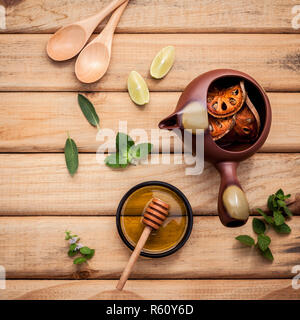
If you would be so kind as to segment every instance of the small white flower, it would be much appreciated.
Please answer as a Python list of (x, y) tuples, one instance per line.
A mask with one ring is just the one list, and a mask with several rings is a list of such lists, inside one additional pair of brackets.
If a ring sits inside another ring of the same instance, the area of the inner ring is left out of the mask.
[(79, 250), (84, 246), (80, 243), (78, 243), (75, 249), (75, 251)]
[(76, 242), (78, 239), (78, 237), (74, 237), (70, 239), (69, 242), (71, 244), (77, 243)]

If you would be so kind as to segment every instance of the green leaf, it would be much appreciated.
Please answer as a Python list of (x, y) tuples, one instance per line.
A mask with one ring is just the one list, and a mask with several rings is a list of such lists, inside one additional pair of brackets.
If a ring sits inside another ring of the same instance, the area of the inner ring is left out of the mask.
[(281, 225), (285, 222), (285, 218), (284, 217), (279, 210), (275, 210), (273, 214), (274, 214), (274, 219), (276, 227), (277, 226)]
[(135, 159), (142, 159), (146, 158), (151, 151), (153, 146), (151, 143), (142, 143), (135, 146), (132, 146), (130, 149), (130, 156)]
[(78, 252), (77, 251), (69, 250), (68, 252), (68, 256), (72, 257), (76, 255)]
[(134, 144), (134, 142), (131, 137), (119, 131), (116, 137), (116, 148), (117, 152), (126, 153), (126, 157), (129, 150)]
[(266, 228), (265, 224), (262, 220), (255, 218), (254, 218), (252, 222), (252, 226), (255, 233), (259, 234), (263, 234), (265, 232)]
[(86, 255), (85, 256), (86, 259), (90, 259), (94, 256), (95, 250), (93, 249), (91, 249), (91, 253)]
[(284, 207), (283, 208), (283, 209), (286, 215), (288, 215), (290, 217), (294, 216), (293, 215), (289, 208), (286, 206)]
[(267, 223), (272, 225), (274, 223), (273, 218), (269, 216), (260, 209), (258, 207), (257, 210), (256, 208), (257, 212), (261, 214)]
[(270, 237), (267, 236), (263, 234), (259, 234), (258, 237), (258, 247), (263, 251), (267, 250), (268, 246), (270, 245), (271, 241)]
[(88, 260), (84, 257), (79, 257), (75, 259), (74, 259), (73, 263), (77, 265), (80, 264), (84, 263)]
[(72, 177), (75, 174), (78, 168), (78, 152), (77, 147), (73, 139), (69, 138), (71, 137), (69, 135), (66, 141), (64, 151), (65, 155), (65, 159), (68, 170)]
[(256, 243), (255, 242), (253, 238), (247, 235), (239, 235), (241, 236), (237, 236), (235, 239), (246, 245), (251, 247), (252, 246)]
[(112, 168), (123, 168), (127, 167), (128, 163), (127, 157), (125, 157), (124, 153), (123, 155), (117, 152), (118, 153), (111, 154), (106, 157), (104, 161), (106, 165)]
[(270, 261), (273, 261), (274, 259), (274, 258), (270, 249), (271, 248), (268, 248), (264, 251), (260, 251), (263, 256), (264, 257)]
[(99, 118), (92, 103), (84, 96), (82, 94), (78, 94), (78, 102), (82, 112), (89, 123), (94, 126), (100, 129), (99, 124)]
[(285, 223), (282, 224), (278, 226), (274, 225), (274, 228), (277, 233), (284, 234), (289, 234), (291, 231), (290, 227)]
[(274, 207), (273, 205), (275, 197), (275, 195), (270, 195), (268, 198), (267, 205), (270, 211), (273, 211)]
[(66, 231), (65, 234), (66, 232), (65, 240), (68, 240), (72, 238), (70, 237), (72, 237), (70, 233), (72, 232), (70, 231)]
[(84, 255), (87, 255), (91, 253), (91, 249), (85, 246), (85, 247), (80, 248), (80, 253)]
[(275, 194), (275, 196), (279, 199), (283, 200), (284, 198), (284, 193), (282, 189), (279, 189)]
[(73, 251), (75, 250), (77, 245), (76, 244), (76, 243), (72, 244), (71, 244), (69, 248), (72, 252)]

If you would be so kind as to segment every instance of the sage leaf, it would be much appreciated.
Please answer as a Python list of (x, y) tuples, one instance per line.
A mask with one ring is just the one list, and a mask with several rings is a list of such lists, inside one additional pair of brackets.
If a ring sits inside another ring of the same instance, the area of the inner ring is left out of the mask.
[(267, 223), (272, 225), (274, 222), (273, 218), (269, 216), (260, 209), (258, 208), (256, 209), (258, 213), (260, 213), (263, 217), (264, 219)]
[(252, 226), (255, 233), (259, 234), (263, 234), (265, 232), (266, 228), (265, 224), (262, 220), (255, 218), (254, 218), (252, 222)]
[(278, 226), (274, 225), (274, 228), (277, 233), (284, 234), (289, 234), (291, 231), (290, 227), (285, 223), (282, 224)]
[(285, 221), (285, 218), (284, 217), (279, 210), (275, 210), (274, 213), (274, 217), (275, 225), (278, 226), (282, 225)]
[(87, 98), (81, 94), (78, 94), (78, 103), (80, 107), (82, 112), (87, 120), (91, 125), (100, 129), (99, 124), (99, 118), (93, 105), (88, 98)]
[(92, 248), (90, 254), (85, 255), (86, 260), (87, 259), (90, 259), (94, 256), (95, 250), (93, 249)]
[(75, 259), (74, 259), (73, 263), (77, 265), (81, 264), (86, 262), (88, 260), (84, 257), (79, 257)]
[(241, 236), (237, 236), (235, 239), (246, 245), (251, 247), (252, 246), (256, 243), (255, 242), (253, 238), (247, 235), (239, 235)]
[(274, 259), (274, 258), (270, 249), (271, 248), (268, 248), (264, 251), (260, 251), (263, 256), (264, 257), (270, 261), (273, 261)]
[(80, 252), (81, 254), (86, 255), (91, 253), (91, 249), (85, 246), (85, 247), (80, 248)]
[(267, 250), (268, 246), (270, 245), (271, 241), (270, 237), (267, 236), (263, 234), (259, 234), (258, 237), (258, 247), (263, 251)]
[(71, 175), (72, 176), (75, 174), (78, 168), (78, 150), (76, 144), (73, 139), (69, 138), (71, 137), (69, 135), (66, 141), (64, 151), (66, 164), (69, 172)]

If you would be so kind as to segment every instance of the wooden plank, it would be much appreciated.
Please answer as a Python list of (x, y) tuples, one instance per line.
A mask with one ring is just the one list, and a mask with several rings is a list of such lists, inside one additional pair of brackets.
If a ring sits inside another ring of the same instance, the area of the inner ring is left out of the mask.
[[(148, 1), (131, 1), (118, 26), (117, 31), (122, 33), (157, 32), (251, 32), (265, 33), (298, 32), (292, 26), (292, 18), (297, 14), (291, 15), (292, 8), (295, 4), (293, 0), (267, 0), (263, 1), (255, 0), (249, 1), (245, 0), (229, 1), (216, 0), (212, 2), (208, 0), (169, 0), (165, 1), (152, 0)], [(20, 33), (52, 33), (60, 27), (87, 17), (102, 9), (110, 0), (95, 2), (91, 0), (47, 0), (42, 2), (37, 0), (18, 1), (2, 0), (0, 3), (8, 3), (7, 12), (7, 28), (1, 32)], [(101, 30), (106, 21), (104, 21), (97, 30)]]
[[(185, 168), (189, 166), (182, 164), (175, 164), (174, 161), (180, 159), (179, 155), (175, 156), (164, 155), (158, 159), (154, 155), (152, 161), (158, 160), (160, 164), (143, 164), (128, 167), (124, 170), (114, 170), (109, 168), (102, 163), (97, 163), (95, 154), (79, 154), (79, 172), (72, 178), (67, 171), (63, 154), (0, 154), (0, 215), (114, 215), (118, 204), (125, 192), (138, 183), (150, 180), (162, 180), (178, 187), (187, 195), (195, 214), (216, 214), (217, 206), (217, 197), (220, 179), (217, 172), (211, 165), (207, 164), (202, 175), (185, 175)], [(299, 154), (266, 154), (262, 153), (256, 155), (240, 164), (238, 171), (239, 178), (249, 200), (251, 209), (264, 206), (269, 195), (281, 188), (287, 193), (295, 194), (300, 192), (299, 177), (300, 161)]]
[[(74, 60), (59, 63), (52, 61), (46, 56), (45, 47), (50, 35), (27, 34), (23, 35), (14, 35), (2, 34), (0, 38), (0, 47), (5, 49), (0, 51), (0, 85), (1, 91), (126, 91), (127, 78), (131, 70), (137, 70), (145, 77), (151, 91), (182, 91), (187, 84), (195, 77), (204, 72), (219, 68), (231, 68), (241, 70), (251, 75), (269, 91), (300, 91), (299, 72), (299, 53), (300, 39), (299, 35), (261, 34), (139, 34), (120, 34), (115, 36), (111, 63), (107, 74), (97, 83), (86, 85), (79, 82), (74, 76)], [(160, 81), (150, 79), (149, 67), (153, 58), (158, 51), (166, 45), (174, 45), (176, 49), (176, 62), (167, 77)], [(234, 55), (234, 49), (239, 53)]]
[(212, 299), (231, 300), (300, 300), (300, 292), (291, 287), (291, 280), (287, 279), (273, 279), (271, 280), (153, 280), (149, 281), (145, 280), (129, 280), (124, 291), (120, 291), (114, 290), (116, 283), (114, 280), (82, 280), (78, 281), (74, 280), (69, 281), (65, 280), (8, 280), (6, 290), (0, 293), (0, 300), (8, 299), (35, 300), (104, 300), (108, 299), (117, 300), (121, 299), (132, 300), (169, 300), (173, 299), (188, 300), (208, 300)]
[[(67, 130), (77, 143), (80, 152), (95, 152), (101, 143), (96, 140), (97, 131), (87, 123), (78, 106), (76, 93), (41, 93), (30, 92), (26, 93), (0, 93), (0, 152), (63, 152)], [(136, 106), (130, 99), (127, 93), (92, 93), (87, 95), (94, 104), (101, 120), (101, 128), (113, 129), (115, 133), (119, 131), (119, 121), (127, 121), (128, 133), (132, 134), (134, 129), (145, 129), (149, 140), (151, 136), (151, 130), (158, 130), (158, 122), (172, 112), (180, 95), (178, 92), (170, 92), (152, 93), (150, 103), (145, 107), (141, 108)], [(300, 120), (300, 114), (298, 110), (300, 103), (300, 93), (269, 93), (273, 114), (273, 120), (270, 134), (266, 142), (260, 151), (265, 152), (300, 152), (300, 130), (299, 126)], [(161, 138), (169, 140), (171, 135), (168, 131), (160, 130)], [(182, 146), (180, 141), (175, 142), (175, 152), (182, 152)], [(154, 140), (154, 152), (159, 152), (159, 141)], [(170, 140), (171, 151), (174, 151), (173, 139)], [(111, 148), (114, 148), (115, 143), (111, 142)]]
[[(131, 252), (124, 244), (118, 234), (114, 217), (0, 217), (0, 251), (1, 263), (6, 269), (7, 279), (27, 278), (50, 279), (118, 279), (129, 258)], [(226, 228), (222, 225), (217, 217), (195, 217), (191, 237), (182, 249), (170, 256), (159, 259), (140, 258), (137, 263), (131, 275), (131, 279), (173, 279), (199, 278), (204, 279), (227, 278), (260, 279), (291, 278), (295, 276), (292, 272), (292, 267), (299, 264), (299, 245), (300, 217), (296, 216), (289, 223), (293, 232), (287, 236), (277, 235), (273, 230), (267, 231), (272, 239), (270, 247), (274, 255), (273, 263), (266, 261), (257, 250), (246, 247), (238, 242), (235, 237), (241, 234), (248, 234), (254, 237), (251, 219), (245, 226), (238, 228)], [(69, 244), (64, 239), (64, 230), (71, 230), (80, 236), (80, 242), (96, 249), (95, 256), (90, 260), (88, 265), (75, 266), (67, 254)]]

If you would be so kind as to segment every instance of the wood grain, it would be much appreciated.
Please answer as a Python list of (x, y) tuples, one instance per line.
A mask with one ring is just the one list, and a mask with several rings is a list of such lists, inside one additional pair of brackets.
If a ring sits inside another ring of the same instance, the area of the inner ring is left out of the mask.
[[(208, 0), (169, 0), (161, 1), (157, 0), (137, 1), (132, 0), (125, 12), (118, 27), (116, 32), (131, 33), (157, 32), (161, 33), (182, 32), (227, 32), (288, 33), (297, 32), (292, 26), (291, 21), (294, 16), (290, 13), (295, 2), (291, 0), (254, 0), (250, 1), (244, 0), (229, 1), (216, 0), (212, 2)], [(106, 0), (96, 2), (91, 0), (47, 0), (43, 1), (33, 0), (2, 0), (0, 3), (8, 4), (7, 9), (7, 28), (0, 32), (11, 33), (52, 33), (62, 26), (87, 17), (100, 10), (110, 1)], [(105, 20), (97, 30), (101, 30), (106, 22)]]
[[(128, 260), (131, 252), (122, 241), (117, 232), (115, 217), (0, 217), (0, 251), (1, 263), (6, 269), (7, 279), (27, 278), (50, 279), (118, 279)], [(293, 266), (299, 264), (299, 245), (300, 217), (296, 216), (289, 223), (293, 233), (289, 235), (277, 235), (273, 230), (267, 231), (272, 240), (270, 247), (274, 255), (273, 263), (266, 261), (255, 248), (246, 247), (238, 242), (235, 237), (241, 234), (248, 234), (254, 236), (252, 229), (252, 219), (244, 226), (240, 228), (226, 228), (222, 225), (217, 217), (195, 217), (193, 230), (190, 238), (182, 249), (170, 256), (159, 259), (139, 258), (131, 274), (130, 279), (173, 279), (194, 279), (241, 278), (246, 279), (257, 278), (291, 278), (295, 276), (291, 271)], [(67, 254), (69, 244), (64, 239), (64, 230), (71, 230), (81, 237), (80, 243), (96, 249), (95, 256), (90, 260), (88, 265), (75, 266)]]
[[(155, 155), (151, 161), (159, 160), (160, 164), (147, 164), (129, 167), (124, 170), (113, 170), (104, 165), (102, 161), (97, 163), (95, 154), (79, 154), (79, 172), (72, 178), (67, 171), (63, 154), (0, 154), (0, 215), (114, 215), (118, 204), (125, 192), (138, 183), (150, 180), (162, 180), (176, 186), (186, 194), (193, 208), (195, 214), (216, 214), (217, 208), (217, 197), (220, 179), (217, 172), (211, 165), (207, 164), (202, 175), (185, 175), (185, 169), (187, 165), (173, 163), (181, 158), (180, 154), (175, 156), (164, 155), (158, 159)], [(281, 188), (287, 193), (295, 194), (300, 192), (299, 178), (300, 170), (300, 154), (266, 154), (262, 153), (256, 155), (240, 164), (238, 171), (240, 181), (246, 193), (252, 209), (264, 206), (269, 195)], [(170, 160), (170, 164), (163, 164), (163, 162)]]
[(128, 280), (126, 289), (122, 292), (114, 290), (116, 281), (112, 280), (47, 280), (8, 280), (6, 290), (0, 291), (0, 300), (6, 299), (39, 300), (71, 300), (75, 299), (80, 300), (110, 300), (144, 300), (169, 300), (173, 299), (178, 300), (208, 300), (212, 299), (237, 300), (259, 299), (270, 300), (300, 300), (300, 291), (292, 288), (290, 279), (273, 279), (271, 280), (149, 280)]
[[(2, 34), (0, 38), (0, 48), (6, 48), (0, 51), (0, 91), (125, 91), (127, 78), (131, 70), (137, 70), (145, 77), (151, 91), (182, 91), (187, 84), (195, 77), (204, 72), (219, 68), (229, 68), (241, 70), (253, 76), (268, 91), (300, 91), (299, 73), (300, 69), (299, 56), (300, 36), (291, 34), (201, 34), (158, 34), (154, 36), (150, 34), (120, 34), (115, 36), (112, 52), (112, 59), (107, 74), (97, 83), (86, 85), (81, 84), (74, 75), (74, 60), (59, 63), (52, 61), (46, 56), (45, 47), (50, 35), (28, 34), (14, 35)], [(161, 82), (150, 78), (149, 67), (153, 58), (158, 51), (166, 45), (174, 45), (176, 49), (176, 61), (170, 73)], [(234, 52), (232, 48), (237, 48)]]
[[(67, 130), (75, 140), (80, 152), (94, 152), (98, 149), (100, 142), (96, 140), (97, 131), (86, 121), (79, 108), (76, 93), (48, 93), (28, 92), (24, 93), (0, 93), (0, 152), (63, 152)], [(157, 130), (159, 121), (172, 112), (176, 105), (180, 92), (152, 92), (150, 104), (142, 108), (136, 106), (130, 99), (127, 93), (102, 92), (86, 94), (93, 103), (100, 118), (101, 129), (108, 128), (114, 130), (115, 134), (119, 131), (119, 121), (127, 121), (128, 134), (131, 134), (137, 128), (145, 129), (150, 140), (152, 129)], [(260, 151), (265, 152), (300, 152), (300, 147), (300, 114), (298, 110), (300, 103), (300, 93), (269, 93), (273, 115), (272, 125), (270, 134), (266, 142)], [(182, 152), (182, 143), (176, 138), (175, 146), (171, 138), (171, 151)], [(164, 139), (168, 140), (171, 135), (168, 131), (160, 130), (161, 137), (160, 142)], [(154, 140), (154, 152), (161, 151), (162, 144)], [(109, 147), (113, 149), (116, 143), (112, 142)]]

